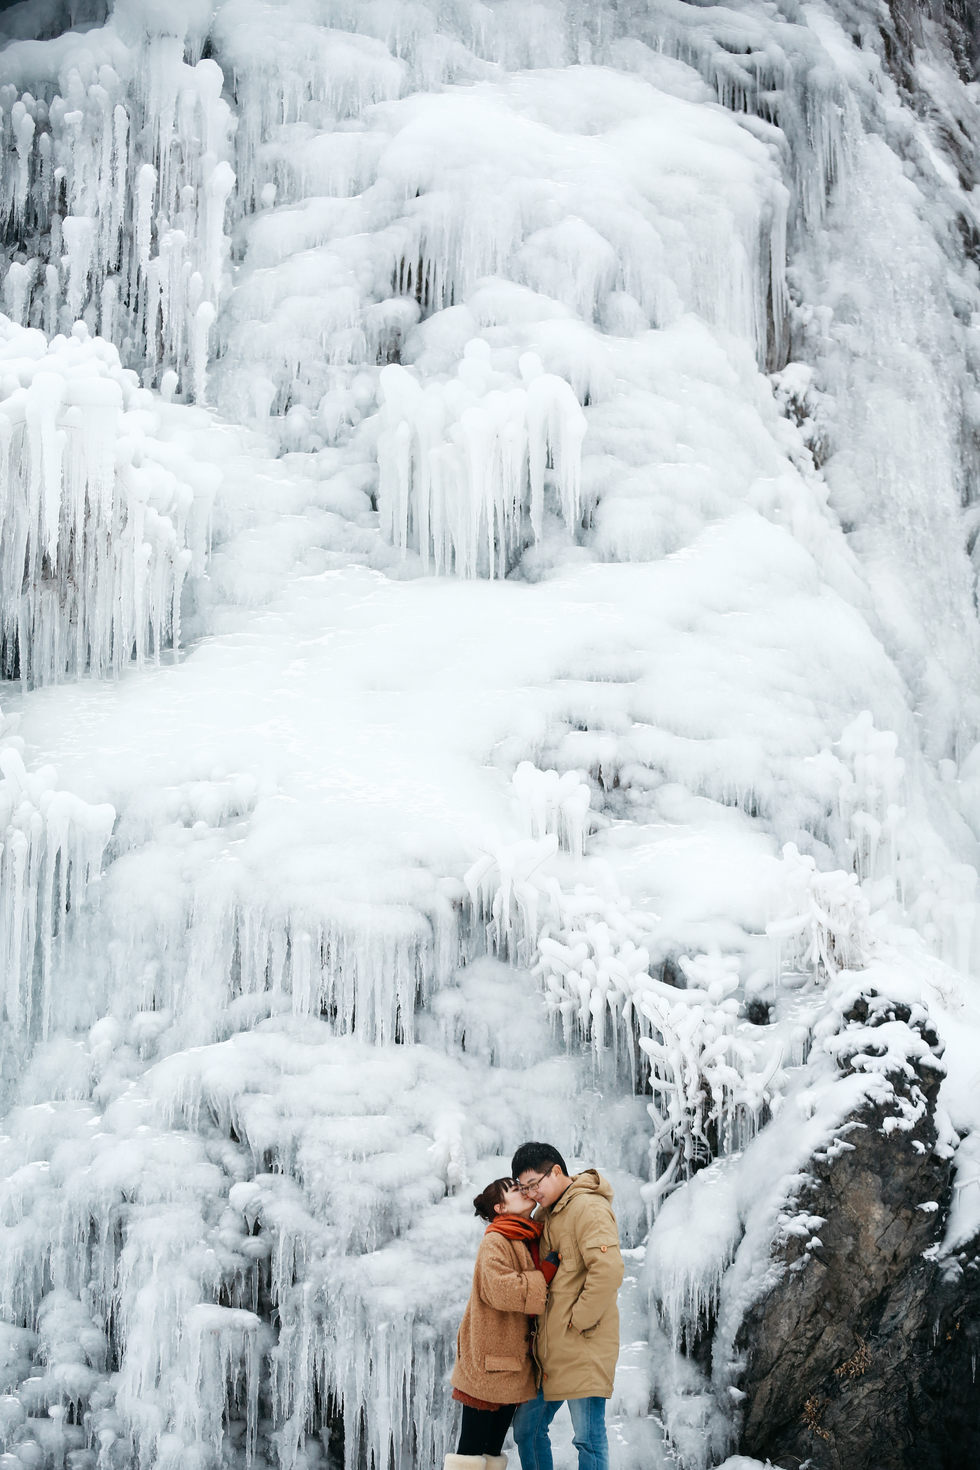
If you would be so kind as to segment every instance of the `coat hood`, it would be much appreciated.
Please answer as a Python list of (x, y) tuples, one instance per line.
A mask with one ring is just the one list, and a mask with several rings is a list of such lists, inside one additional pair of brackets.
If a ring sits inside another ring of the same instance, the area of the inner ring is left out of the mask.
[(571, 1184), (551, 1208), (552, 1214), (561, 1210), (574, 1198), (587, 1194), (597, 1196), (611, 1204), (614, 1194), (612, 1187), (595, 1169), (589, 1168), (574, 1176)]

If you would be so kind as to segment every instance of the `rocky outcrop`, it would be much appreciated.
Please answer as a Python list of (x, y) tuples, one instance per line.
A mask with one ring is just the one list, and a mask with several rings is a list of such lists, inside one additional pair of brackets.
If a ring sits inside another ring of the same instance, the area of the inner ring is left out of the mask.
[(961, 60), (961, 69), (966, 79), (975, 80), (980, 60), (980, 16), (974, 0), (946, 0), (945, 15), (952, 35), (953, 43)]
[[(830, 1147), (810, 1161), (806, 1183), (791, 1207), (810, 1232), (788, 1233), (776, 1250), (776, 1283), (745, 1317), (737, 1344), (745, 1367), (740, 1386), (745, 1393), (741, 1446), (743, 1452), (793, 1470), (947, 1470), (980, 1463), (980, 1399), (974, 1377), (980, 1330), (980, 1268), (975, 1247), (944, 1261), (939, 1251), (952, 1193), (950, 1151), (937, 1136), (936, 1101), (942, 1074), (937, 1039), (924, 1016), (871, 995), (862, 998), (846, 1018), (836, 1051), (843, 1072), (878, 1063), (892, 1085), (892, 1097), (868, 1102), (840, 1128)], [(920, 1040), (903, 1057), (895, 1046), (896, 1028), (906, 1028)]]

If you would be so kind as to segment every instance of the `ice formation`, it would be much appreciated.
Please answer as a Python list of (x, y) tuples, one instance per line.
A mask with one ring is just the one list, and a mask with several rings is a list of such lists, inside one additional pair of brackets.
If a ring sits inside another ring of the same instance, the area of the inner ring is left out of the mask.
[(5, 1036), (4, 1047), (22, 1048), (32, 1036), (49, 1037), (53, 1024), (53, 972), (57, 957), (64, 957), (70, 911), (82, 909), (89, 884), (99, 875), (115, 816), (111, 805), (94, 806), (56, 787), (56, 773), (49, 767), (28, 774), (15, 738), (0, 736), (0, 893), (2, 897), (0, 951), (3, 955)]
[(77, 321), (70, 335), (46, 339), (40, 329), (21, 330), (4, 318), (0, 343), (4, 393), (0, 407), (0, 471), (5, 487), (0, 513), (0, 658), (5, 673), (29, 684), (48, 683), (68, 675), (117, 673), (134, 659), (139, 664), (179, 647), (181, 596), (186, 576), (194, 563), (202, 571), (213, 482), (206, 468), (194, 464), (179, 436), (166, 444), (151, 396), (139, 386), (135, 374), (122, 369), (116, 349)]
[(168, 369), (180, 373), (189, 397), (204, 398), (208, 330), (227, 275), (229, 241), (223, 217), (236, 180), (228, 157), (234, 117), (221, 95), (224, 75), (212, 61), (184, 62), (185, 49), (200, 51), (193, 5), (170, 7), (120, 4), (105, 29), (68, 29), (47, 46), (16, 38), (4, 48), (0, 72), (0, 113), (5, 147), (12, 145), (17, 161), (0, 182), (0, 206), (8, 227), (4, 295), (8, 313), (19, 324), (37, 327), (50, 337), (82, 320), (120, 348), (128, 366), (144, 366), (154, 382)]
[[(881, 1095), (919, 1044), (914, 1027), (888, 1022), (878, 1053), (841, 1020), (864, 982), (930, 1016), (948, 1048), (942, 1103), (960, 1139), (949, 1250), (977, 1230), (975, 1056), (980, 730), (975, 592), (979, 284), (972, 160), (980, 116), (935, 13), (912, 30), (903, 76), (871, 10), (856, 0), (600, 3), (577, 0), (223, 0), (25, 0), (0, 15), (0, 286), (0, 771), (0, 951), (4, 960), (0, 1198), (0, 1470), (429, 1468), (453, 1439), (447, 1373), (478, 1234), (465, 1203), (526, 1136), (547, 1137), (613, 1177), (630, 1270), (623, 1296), (624, 1350), (613, 1404), (615, 1470), (750, 1464), (732, 1457), (734, 1338), (779, 1232), (820, 1229), (784, 1210), (795, 1172), (858, 1098)], [(720, 1324), (713, 1377), (684, 1353), (708, 1313)], [(845, 1082), (827, 1082), (841, 1044), (860, 1059)]]
[(425, 389), (402, 367), (390, 364), (379, 374), (383, 406), (378, 436), (379, 506), (382, 530), (402, 551), (411, 546), (420, 553), (423, 571), (452, 572), (459, 576), (506, 575), (518, 560), (528, 535), (540, 540), (544, 527), (546, 468), (552, 466), (551, 486), (561, 521), (574, 533), (581, 515), (581, 444), (587, 424), (577, 399), (564, 379), (544, 372), (535, 353), (522, 354), (519, 366), (523, 385), (512, 385), (506, 376), (492, 372), (488, 343), (478, 338), (467, 344), (455, 379), (444, 386), (430, 380)]

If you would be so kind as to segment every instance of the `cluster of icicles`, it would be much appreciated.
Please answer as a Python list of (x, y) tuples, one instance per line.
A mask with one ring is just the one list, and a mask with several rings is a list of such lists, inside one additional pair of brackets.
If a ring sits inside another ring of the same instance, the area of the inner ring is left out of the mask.
[(0, 957), (4, 1014), (8, 1041), (16, 1037), (19, 1045), (31, 1034), (47, 1035), (51, 1026), (53, 968), (58, 954), (63, 953), (69, 908), (81, 908), (89, 883), (98, 876), (115, 817), (112, 806), (87, 804), (69, 792), (57, 789), (55, 772), (49, 767), (28, 773), (16, 741), (0, 736)]
[(549, 464), (558, 515), (573, 533), (580, 517), (581, 450), (586, 418), (567, 381), (544, 371), (535, 353), (521, 355), (519, 382), (492, 367), (490, 346), (478, 338), (468, 343), (454, 379), (424, 384), (396, 364), (383, 369), (380, 376), (383, 403), (378, 444), (381, 527), (394, 546), (419, 552), (423, 569), (462, 577), (506, 575), (523, 549), (528, 535), (538, 541), (543, 533)]
[(220, 68), (211, 60), (185, 64), (183, 40), (175, 34), (146, 37), (146, 50), (128, 48), (107, 33), (102, 53), (85, 32), (68, 32), (52, 55), (52, 75), (36, 77), (40, 57), (27, 45), (9, 47), (0, 66), (0, 138), (12, 165), (0, 174), (0, 209), (14, 239), (33, 242), (31, 252), (0, 253), (5, 309), (18, 324), (39, 327), (50, 337), (69, 331), (77, 318), (121, 346), (126, 360), (145, 363), (150, 381), (169, 370), (189, 398), (203, 399), (211, 332), (227, 266), (226, 205), (236, 180), (229, 159), (233, 127)]
[(181, 590), (194, 560), (202, 561), (209, 500), (214, 487), (206, 467), (193, 465), (184, 449), (163, 440), (153, 398), (120, 363), (116, 349), (78, 322), (72, 334), (47, 341), (40, 330), (22, 329), (0, 316), (0, 565), (0, 644), (4, 672), (36, 685), (87, 672), (102, 677), (179, 645)]

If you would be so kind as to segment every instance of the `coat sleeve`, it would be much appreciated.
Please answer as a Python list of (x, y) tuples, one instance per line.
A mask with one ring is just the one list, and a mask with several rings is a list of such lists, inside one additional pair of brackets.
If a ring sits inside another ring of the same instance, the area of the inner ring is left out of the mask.
[(586, 1275), (585, 1283), (572, 1308), (569, 1326), (581, 1333), (587, 1333), (596, 1326), (602, 1317), (615, 1303), (618, 1290), (624, 1278), (624, 1268), (614, 1216), (604, 1205), (587, 1210), (578, 1226), (578, 1245)]
[(504, 1237), (492, 1234), (485, 1237), (478, 1252), (474, 1284), (481, 1301), (497, 1311), (538, 1315), (544, 1311), (547, 1291), (545, 1279), (539, 1270), (518, 1270), (515, 1265), (515, 1254)]

